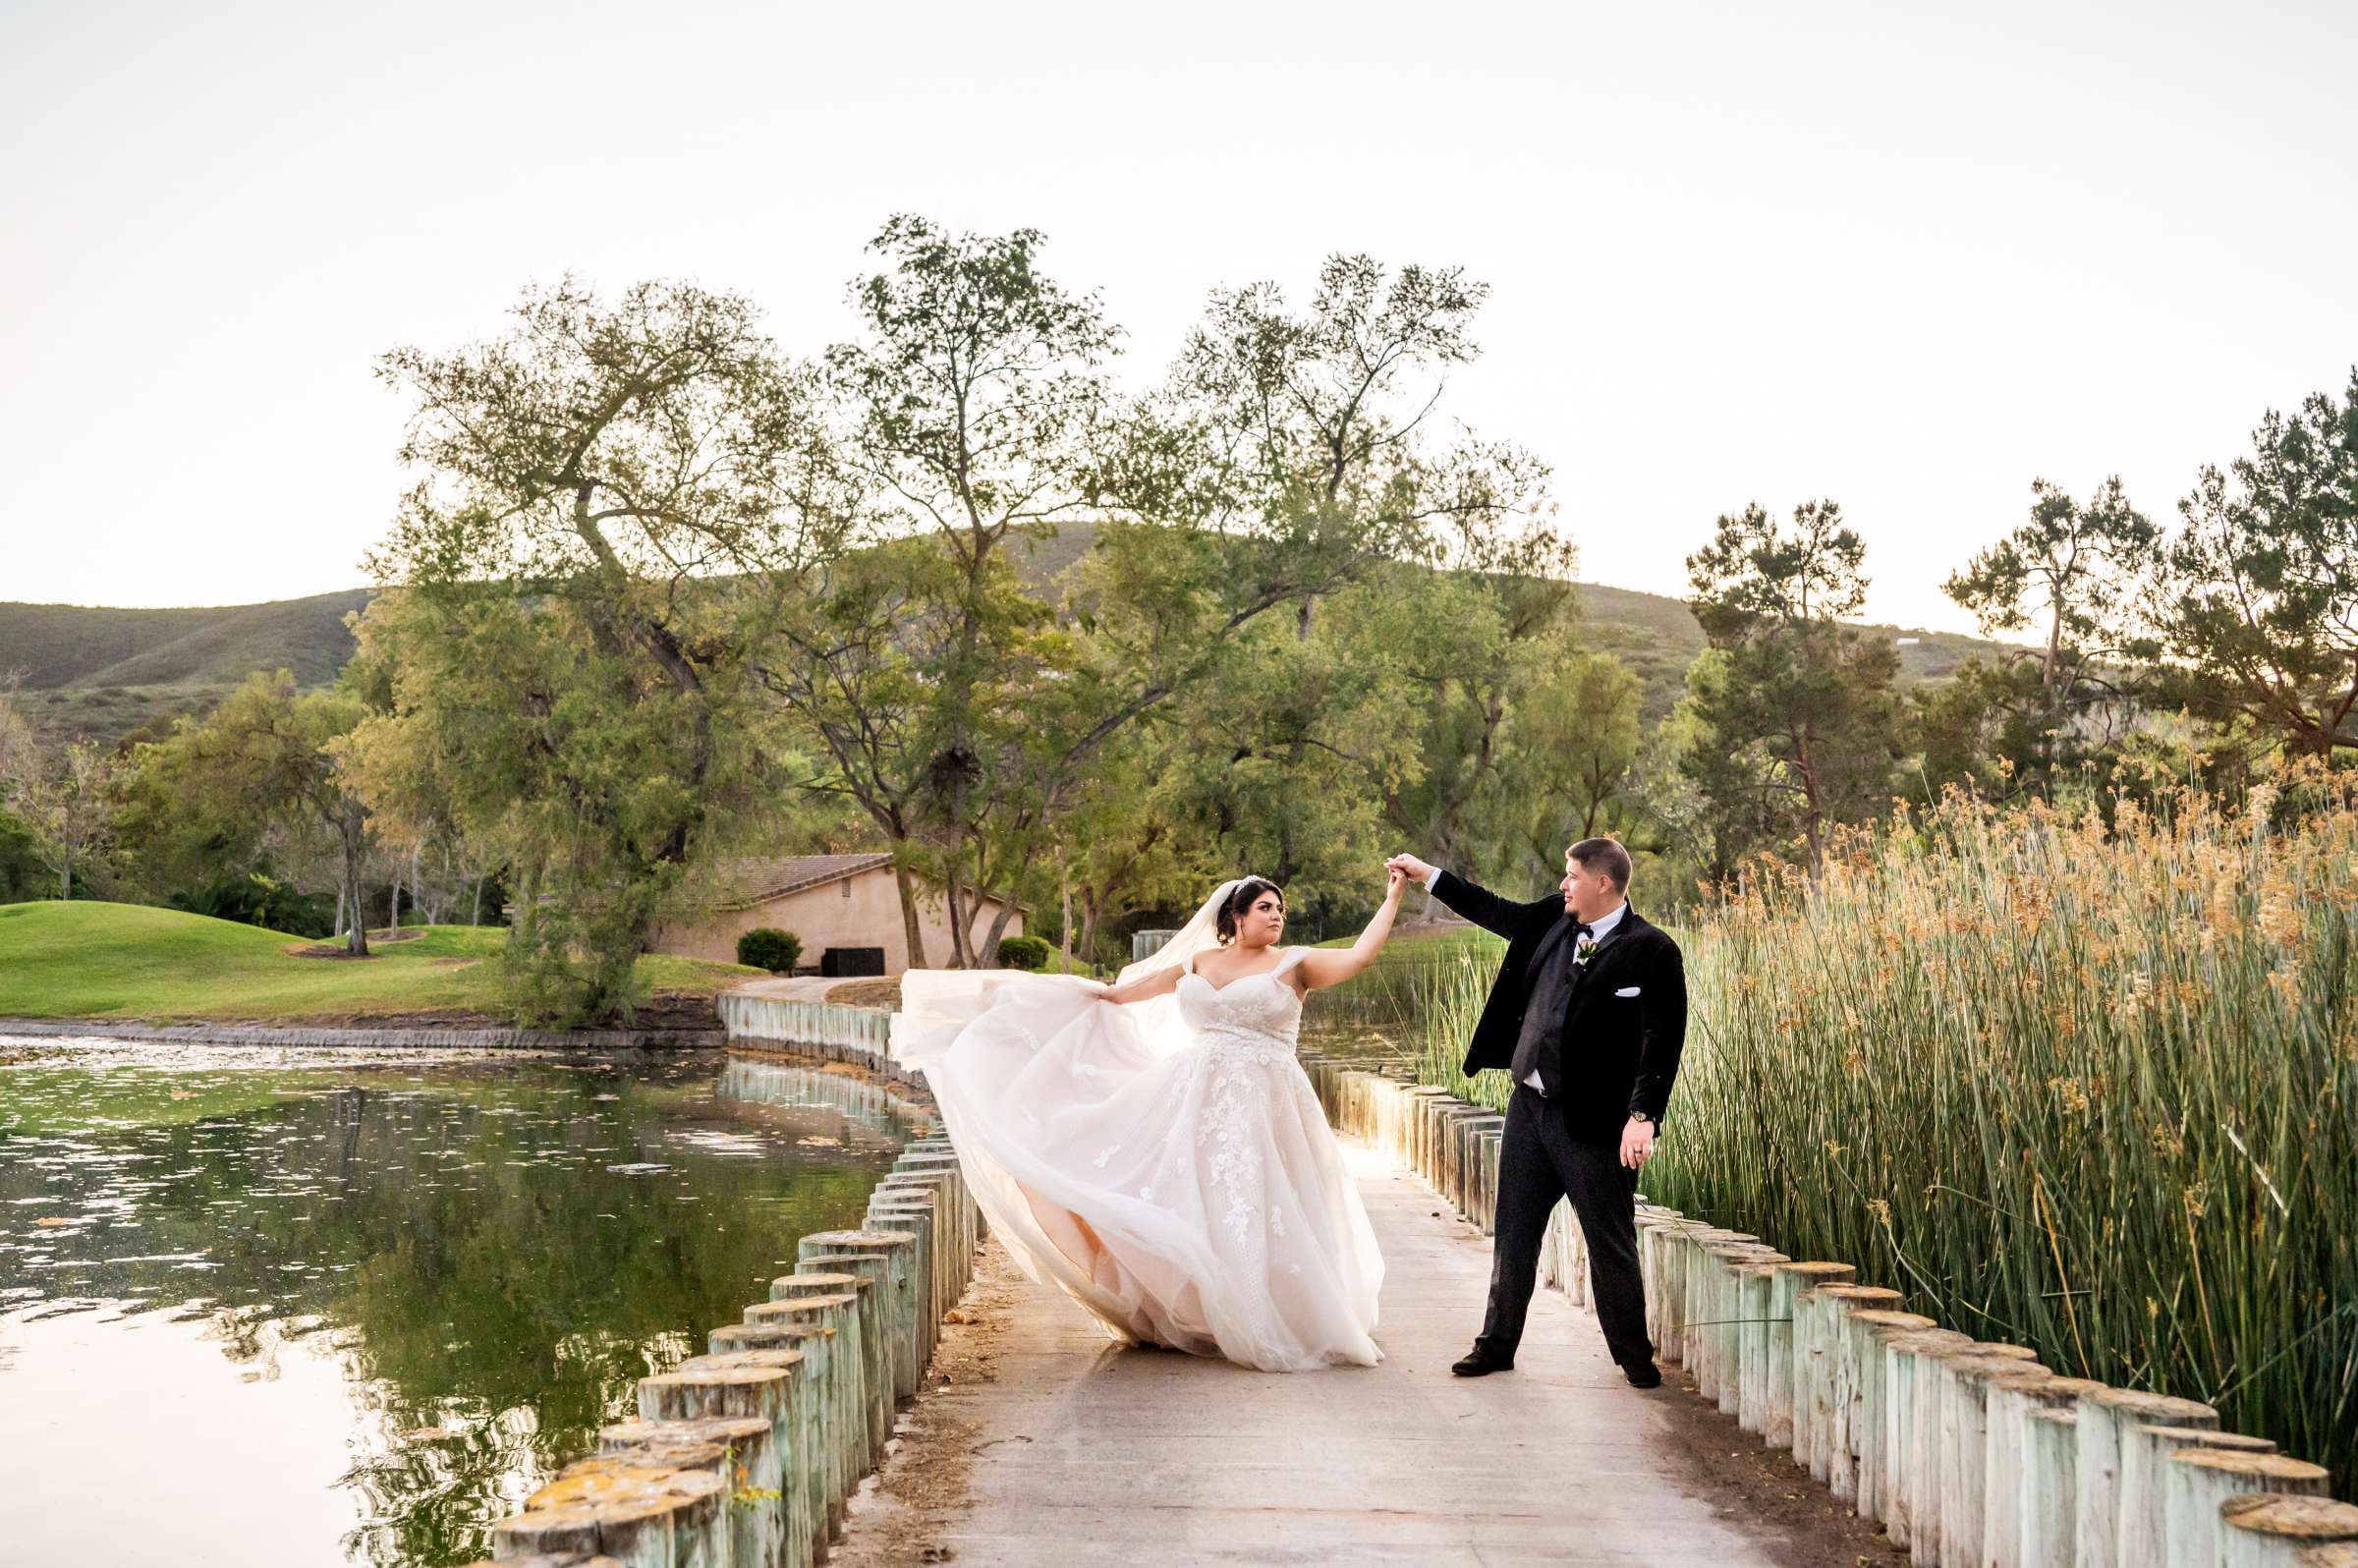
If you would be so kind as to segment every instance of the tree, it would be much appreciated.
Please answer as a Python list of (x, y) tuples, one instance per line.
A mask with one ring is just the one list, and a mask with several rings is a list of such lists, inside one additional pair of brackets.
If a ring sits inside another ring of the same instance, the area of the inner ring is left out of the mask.
[(72, 899), (76, 871), (112, 842), (115, 806), (112, 797), (119, 770), (109, 756), (88, 741), (74, 741), (52, 756), (48, 766), (20, 789), (18, 811), (30, 829), (36, 855), (58, 880), (58, 897)]
[(2179, 508), (2183, 525), (2168, 542), (2152, 577), (2146, 610), (2158, 633), (2162, 689), (2204, 718), (2249, 724), (2300, 754), (2322, 756), (2358, 745), (2358, 367), (2353, 368), (2343, 403), (2323, 392), (2311, 395), (2290, 418), (2270, 410), (2252, 435), (2252, 451), (2221, 470), (2207, 465)]
[(1973, 769), (1977, 756), (2003, 757), (2015, 781), (2049, 783), (2092, 750), (2114, 742), (2132, 705), (2119, 678), (2131, 644), (2130, 616), (2141, 573), (2149, 569), (2160, 531), (2130, 504), (2117, 477), (2111, 477), (2083, 504), (2043, 478), (2034, 480), (2030, 519), (1945, 581), (1944, 591), (1975, 615), (1986, 637), (2044, 625), (2043, 646), (1994, 668), (1970, 668), (1934, 701), (1933, 721), (1941, 733), (1961, 743), (1931, 758), (1942, 773)]
[(1641, 750), (1641, 682), (1611, 654), (1564, 649), (1559, 644), (1529, 685), (1518, 692), (1501, 731), (1496, 785), (1485, 802), (1487, 817), (1496, 824), (1500, 855), (1508, 865), (1545, 876), (1559, 874), (1564, 848), (1578, 839), (1611, 834), (1639, 848), (1638, 815), (1628, 795), (1628, 783)]
[(1756, 504), (1717, 520), (1712, 541), (1688, 559), (1694, 610), (1713, 656), (1700, 659), (1690, 674), (1689, 700), (1702, 736), (1682, 763), (1732, 836), (1775, 843), (1800, 839), (1814, 875), (1821, 868), (1828, 828), (1881, 809), (1898, 753), (1899, 707), (1892, 689), (1898, 670), (1896, 649), (1839, 623), (1865, 603), (1864, 542), (1842, 523), (1835, 503), (1823, 500), (1798, 505), (1787, 528)]
[(361, 724), (366, 709), (360, 700), (344, 692), (298, 693), (291, 671), (253, 674), (202, 720), (184, 720), (170, 741), (142, 750), (141, 770), (151, 779), (175, 779), (196, 817), (213, 821), (245, 821), (258, 827), (276, 823), (330, 839), (339, 865), (339, 908), (348, 955), (367, 956), (366, 925), (362, 900), (364, 867), (374, 845), (366, 803), (355, 792), (335, 744)]
[[(1496, 525), (1531, 503), (1539, 466), (1501, 447), (1433, 448), (1418, 430), (1440, 386), (1419, 376), (1473, 356), (1465, 324), (1481, 294), (1455, 274), (1407, 268), (1395, 279), (1366, 257), (1330, 260), (1310, 313), (1291, 316), (1272, 287), (1217, 295), (1167, 387), (1151, 398), (1120, 403), (1095, 376), (1117, 336), (1091, 300), (1066, 295), (1037, 269), (1038, 235), (949, 238), (917, 219), (894, 219), (877, 241), (895, 268), (856, 287), (869, 333), (830, 359), (858, 413), (860, 461), (911, 552), (873, 569), (848, 566), (771, 679), (779, 696), (817, 729), (843, 772), (833, 787), (855, 794), (906, 868), (930, 855), (950, 893), (954, 963), (974, 963), (1003, 935), (1006, 916), (972, 943), (962, 912), (969, 889), (1015, 889), (1038, 881), (1102, 750), (1127, 728), (1211, 678), (1232, 640), (1270, 610), (1291, 604), (1307, 637), (1310, 605), (1395, 557), (1439, 558), (1455, 543), (1471, 556)], [(1010, 547), (1080, 514), (1098, 521), (1093, 548), (1052, 599), (1000, 573)]]
[[(917, 740), (884, 768), (877, 747), (856, 742), (841, 778), (894, 847), (906, 936), (914, 963), (923, 961), (909, 838), (921, 799), (937, 830), (955, 964), (971, 968), (997, 942), (998, 926), (977, 952), (968, 932), (972, 908), (993, 881), (982, 826), (999, 771), (983, 759), (1004, 744), (990, 724), (991, 699), (1033, 617), (1012, 591), (1004, 550), (1011, 534), (1077, 515), (1089, 496), (1112, 394), (1097, 372), (1119, 338), (1095, 297), (1069, 294), (1038, 268), (1041, 234), (1025, 228), (1004, 236), (951, 235), (918, 216), (895, 215), (869, 246), (891, 263), (852, 286), (866, 335), (829, 351), (830, 376), (852, 412), (851, 457), (894, 533), (929, 537), (948, 571), (912, 576), (925, 594), (881, 594), (895, 612), (929, 620), (922, 709), (896, 714), (893, 726)], [(866, 673), (894, 628), (870, 624), (851, 641), (820, 636), (805, 641), (798, 653), (839, 649)], [(775, 683), (781, 695), (811, 702), (809, 684), (788, 673)], [(825, 617), (831, 631), (845, 625), (839, 612)]]
[(750, 662), (810, 572), (842, 547), (851, 514), (808, 372), (781, 359), (746, 300), (679, 284), (640, 283), (609, 306), (571, 280), (525, 296), (507, 336), (441, 356), (405, 348), (384, 356), (379, 372), (418, 400), (402, 458), (426, 471), (368, 565), (399, 592), (378, 596), (360, 624), (365, 646), (391, 671), (392, 710), (373, 725), (420, 725), (456, 818), (471, 836), (504, 846), (513, 865), (510, 1005), (533, 1021), (572, 1023), (629, 1008), (635, 965), (668, 898), (700, 857), (715, 853), (761, 783)]

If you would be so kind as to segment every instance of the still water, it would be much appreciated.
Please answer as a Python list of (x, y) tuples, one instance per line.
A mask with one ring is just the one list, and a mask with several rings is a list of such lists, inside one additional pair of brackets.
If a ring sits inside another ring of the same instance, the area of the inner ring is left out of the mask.
[(841, 1076), (711, 1056), (618, 1060), (471, 1052), (263, 1051), (0, 1039), (0, 1562), (443, 1565), (487, 1556), (487, 1527), (570, 1460), (593, 1450), (597, 1427), (632, 1414), (636, 1380), (702, 1349), (703, 1332), (764, 1297), (804, 1233), (858, 1224), (869, 1191), (912, 1132), (873, 1090)]

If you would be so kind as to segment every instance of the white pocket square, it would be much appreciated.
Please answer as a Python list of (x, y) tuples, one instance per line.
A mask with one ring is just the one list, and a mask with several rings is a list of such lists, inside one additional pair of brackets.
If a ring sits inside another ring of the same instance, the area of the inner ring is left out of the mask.
[(1624, 998), (1635, 997), (1641, 993), (1641, 987), (1631, 986), (1617, 989), (1614, 993), (1616, 997)]

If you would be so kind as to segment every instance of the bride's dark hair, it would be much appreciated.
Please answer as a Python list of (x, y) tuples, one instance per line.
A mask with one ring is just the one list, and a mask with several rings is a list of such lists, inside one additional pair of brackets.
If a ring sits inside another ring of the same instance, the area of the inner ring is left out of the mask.
[(1250, 910), (1263, 892), (1274, 893), (1282, 910), (1285, 902), (1282, 890), (1273, 882), (1263, 877), (1248, 876), (1241, 881), (1219, 908), (1216, 918), (1215, 930), (1218, 942), (1224, 946), (1236, 938), (1238, 918)]

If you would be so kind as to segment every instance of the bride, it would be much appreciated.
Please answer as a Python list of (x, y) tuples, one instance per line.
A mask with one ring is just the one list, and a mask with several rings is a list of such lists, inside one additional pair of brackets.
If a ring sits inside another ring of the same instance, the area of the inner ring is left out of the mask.
[(1052, 1281), (1095, 1316), (1115, 1341), (1168, 1346), (1277, 1372), (1381, 1360), (1372, 1336), (1383, 1264), (1362, 1203), (1294, 1050), (1305, 993), (1345, 980), (1371, 965), (1388, 935), (1406, 881), (1393, 870), (1383, 905), (1349, 950), (1279, 947), (1286, 914), (1282, 890), (1257, 875), (1223, 883), (1165, 947), (1123, 970), (1114, 983), (1007, 971), (907, 971), (891, 1031), (894, 1057), (925, 1072), (971, 1186), (994, 1229), (1029, 1274)]

